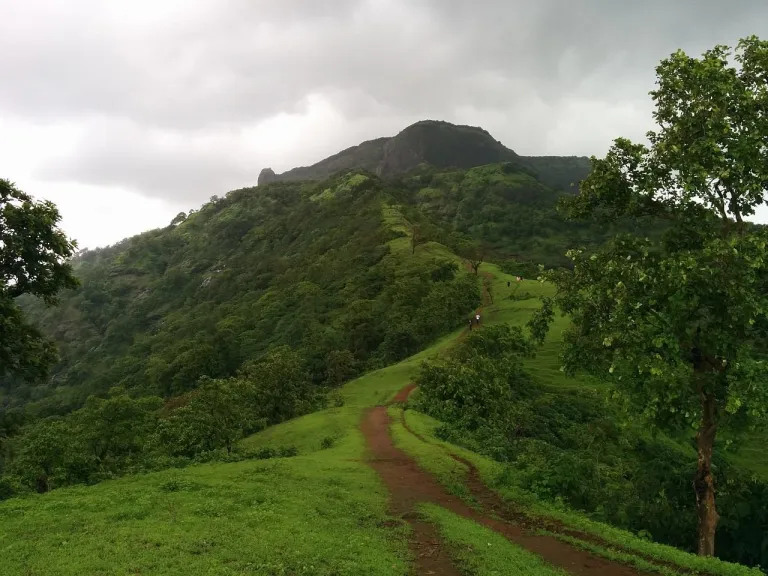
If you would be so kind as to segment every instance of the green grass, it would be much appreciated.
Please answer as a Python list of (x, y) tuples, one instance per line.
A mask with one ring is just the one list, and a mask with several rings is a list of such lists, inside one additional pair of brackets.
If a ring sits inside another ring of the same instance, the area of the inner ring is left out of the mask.
[(295, 446), (301, 455), (312, 453), (321, 449), (323, 440), (327, 438), (332, 438), (335, 445), (346, 440), (361, 416), (358, 407), (346, 407), (331, 408), (295, 419), (267, 429), (260, 433), (244, 439), (240, 442), (240, 447), (250, 450), (256, 450), (267, 447), (276, 448), (287, 446)]
[(402, 266), (404, 262), (407, 266), (403, 267), (403, 274), (411, 269), (420, 267), (429, 262), (436, 260), (448, 260), (461, 263), (462, 259), (444, 245), (434, 241), (430, 241), (417, 245), (414, 252), (411, 242), (412, 232), (410, 223), (397, 206), (383, 202), (382, 207), (383, 223), (393, 231), (404, 235), (389, 241), (388, 244), (391, 250), (391, 257), (397, 258)]
[[(367, 374), (343, 387), (344, 407), (323, 410), (273, 427), (243, 440), (240, 447), (252, 449), (293, 445), (299, 449), (299, 457), (220, 464), (209, 464), (104, 482), (96, 486), (61, 489), (45, 495), (0, 502), (0, 554), (3, 576), (22, 575), (142, 574), (179, 575), (195, 574), (332, 575), (404, 575), (407, 571), (407, 550), (404, 529), (385, 528), (387, 492), (374, 472), (364, 461), (365, 445), (359, 426), (364, 408), (386, 402), (411, 380), (421, 361), (446, 349), (455, 340), (457, 332), (436, 342), (432, 347), (398, 364)], [(334, 447), (322, 451), (320, 442), (327, 436), (334, 437)]]
[(41, 496), (0, 502), (0, 554), (3, 576), (23, 575), (144, 574), (181, 575), (197, 574), (324, 575), (402, 575), (408, 569), (404, 531), (384, 527), (386, 494), (374, 472), (354, 459), (360, 455), (362, 439), (350, 439), (341, 446), (306, 457), (196, 466), (112, 481), (95, 486), (63, 489)]
[(418, 509), (427, 519), (436, 525), (442, 538), (452, 546), (452, 552), (461, 567), (469, 574), (480, 576), (565, 576), (565, 572), (546, 563), (535, 554), (513, 544), (502, 536), (470, 520), (464, 519), (434, 504), (421, 504)]
[(543, 530), (538, 533), (553, 537), (594, 554), (616, 562), (632, 566), (649, 573), (656, 573), (665, 576), (678, 576), (687, 573), (664, 565), (655, 564), (637, 556), (622, 551), (614, 548), (601, 546), (575, 538), (570, 536), (548, 532)]
[(450, 493), (466, 499), (470, 497), (470, 493), (466, 486), (465, 482), (468, 469), (465, 465), (451, 458), (446, 458), (443, 451), (434, 449), (431, 445), (423, 442), (406, 430), (402, 422), (402, 409), (395, 406), (389, 407), (389, 413), (393, 421), (390, 429), (394, 445), (413, 457), (419, 466), (437, 476)]

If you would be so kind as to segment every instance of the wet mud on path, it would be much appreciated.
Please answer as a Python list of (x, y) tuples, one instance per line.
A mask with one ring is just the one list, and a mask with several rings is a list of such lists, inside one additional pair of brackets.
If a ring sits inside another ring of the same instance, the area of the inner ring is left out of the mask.
[[(365, 413), (361, 426), (370, 453), (369, 464), (381, 477), (390, 494), (390, 513), (409, 522), (412, 528), (411, 547), (415, 560), (414, 572), (418, 575), (443, 574), (449, 576), (462, 574), (451, 560), (450, 548), (441, 542), (434, 526), (420, 519), (415, 512), (415, 505), (422, 502), (433, 503), (489, 528), (504, 536), (510, 541), (535, 553), (552, 565), (557, 566), (574, 575), (641, 576), (645, 574), (634, 569), (593, 555), (550, 536), (533, 534), (522, 525), (479, 512), (445, 490), (432, 475), (421, 469), (412, 458), (394, 446), (390, 433), (391, 420), (385, 406), (376, 406)], [(471, 491), (486, 510), (500, 510), (500, 499), (484, 487), (475, 470), (469, 474), (468, 485)], [(415, 385), (411, 384), (395, 396), (394, 402), (404, 402)]]

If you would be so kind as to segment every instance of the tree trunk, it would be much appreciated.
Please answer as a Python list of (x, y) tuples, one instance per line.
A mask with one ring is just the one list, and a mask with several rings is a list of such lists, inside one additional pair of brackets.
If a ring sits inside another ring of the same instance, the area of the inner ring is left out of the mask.
[(719, 517), (715, 504), (715, 497), (714, 480), (711, 467), (712, 463), (712, 453), (717, 429), (715, 400), (712, 395), (702, 391), (701, 395), (702, 417), (697, 435), (697, 471), (693, 483), (696, 496), (696, 502), (698, 518), (698, 554), (702, 556), (714, 556), (715, 533)]

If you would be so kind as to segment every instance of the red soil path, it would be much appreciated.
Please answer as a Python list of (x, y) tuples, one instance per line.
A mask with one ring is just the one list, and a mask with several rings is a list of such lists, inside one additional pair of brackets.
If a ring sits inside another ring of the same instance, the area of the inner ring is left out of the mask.
[[(630, 576), (640, 576), (644, 574), (635, 569), (600, 558), (552, 537), (529, 533), (524, 527), (478, 512), (456, 497), (450, 494), (429, 474), (420, 468), (412, 458), (394, 446), (390, 434), (390, 419), (385, 406), (378, 406), (367, 411), (361, 424), (361, 429), (366, 439), (371, 455), (370, 464), (383, 480), (390, 493), (390, 511), (393, 516), (403, 518), (409, 522), (412, 528), (411, 546), (416, 562), (414, 569), (417, 576), (440, 574), (449, 576), (461, 574), (451, 560), (449, 550), (441, 544), (434, 527), (414, 514), (414, 506), (421, 502), (430, 502), (441, 506), (461, 516), (472, 520), (501, 534), (511, 541), (537, 554), (552, 565), (560, 567), (573, 575)], [(470, 489), (482, 496), (478, 501), (492, 509), (498, 509), (500, 503), (489, 499), (492, 493), (483, 486), (475, 473), (470, 478)], [(404, 402), (415, 385), (411, 384), (397, 394), (394, 401)]]

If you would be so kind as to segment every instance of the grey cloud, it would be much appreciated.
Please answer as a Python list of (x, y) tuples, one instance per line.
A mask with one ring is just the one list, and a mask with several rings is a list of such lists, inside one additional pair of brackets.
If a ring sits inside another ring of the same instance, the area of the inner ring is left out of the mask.
[[(197, 189), (216, 190), (254, 180), (261, 166), (258, 157), (248, 167), (231, 160), (227, 132), (280, 114), (303, 111), (309, 94), (324, 94), (348, 122), (346, 146), (355, 144), (366, 129), (386, 130), (362, 135), (366, 138), (397, 132), (403, 118), (431, 117), (464, 122), (466, 117), (495, 119), (495, 125), (484, 126), (511, 148), (545, 153), (561, 123), (560, 111), (573, 100), (605, 101), (605, 105), (646, 101), (656, 63), (679, 47), (697, 54), (718, 42), (733, 44), (740, 37), (754, 33), (768, 37), (768, 4), (760, 0), (648, 0), (642, 3), (617, 0), (509, 0), (336, 0), (327, 3), (316, 0), (252, 1), (178, 0), (167, 18), (156, 14), (167, 1), (124, 3), (135, 16), (127, 25), (100, 0), (72, 0), (65, 5), (54, 0), (0, 0), (0, 113), (44, 122), (72, 118), (87, 120), (96, 117), (127, 120), (134, 128), (113, 133), (107, 143), (90, 131), (73, 156), (59, 159), (40, 172), (47, 177), (126, 185), (148, 194), (177, 199)], [(218, 134), (224, 139), (211, 148), (185, 146), (184, 141)], [(564, 140), (582, 142), (576, 153), (591, 153), (596, 142), (587, 134)], [(172, 136), (175, 146), (157, 148), (150, 140), (158, 130)]]
[[(593, 92), (609, 76), (616, 79), (638, 72), (651, 77), (653, 64), (679, 46), (705, 47), (718, 40), (733, 40), (768, 13), (768, 5), (761, 2), (694, 1), (627, 3), (621, 2), (544, 0), (537, 2), (466, 2), (435, 0), (393, 2), (350, 0), (329, 4), (308, 0), (283, 3), (238, 1), (201, 10), (201, 17), (170, 28), (139, 29), (114, 37), (104, 30), (93, 3), (79, 1), (97, 13), (89, 21), (72, 18), (41, 38), (25, 33), (14, 34), (14, 19), (8, 20), (0, 38), (0, 75), (15, 79), (0, 86), (0, 106), (32, 115), (53, 116), (94, 113), (125, 115), (141, 122), (172, 129), (200, 129), (212, 124), (256, 121), (282, 111), (292, 111), (309, 92), (362, 89), (402, 113), (439, 112), (480, 99), (490, 87), (477, 79), (477, 72), (490, 71), (509, 80), (532, 86), (553, 102), (575, 90), (594, 73), (598, 73)], [(600, 71), (603, 64), (616, 60), (620, 68)], [(387, 11), (397, 9), (398, 17), (386, 18)]]
[(183, 205), (204, 201), (213, 194), (221, 194), (229, 190), (255, 184), (260, 168), (251, 163), (234, 158), (226, 147), (222, 148), (221, 141), (183, 142), (164, 143), (147, 136), (140, 127), (126, 122), (102, 122), (93, 126), (86, 134), (75, 155), (60, 157), (48, 163), (36, 175), (39, 179), (70, 182), (84, 182), (105, 186), (118, 186), (138, 191), (146, 196), (162, 198), (176, 204)]
[[(182, 137), (162, 131), (147, 132), (142, 126), (127, 120), (102, 118), (89, 122), (73, 153), (63, 154), (42, 166), (33, 176), (41, 180), (63, 182), (84, 182), (101, 186), (116, 186), (128, 189), (148, 197), (161, 198), (173, 204), (190, 208), (216, 194), (220, 195), (233, 189), (255, 185), (260, 171), (265, 165), (264, 161), (254, 157), (236, 130)], [(273, 164), (278, 173), (300, 165), (307, 165), (367, 138), (367, 134), (391, 134), (389, 125), (393, 117), (371, 119), (351, 124), (345, 124), (335, 131), (329, 126), (293, 155), (292, 161)], [(394, 120), (395, 125), (402, 126), (418, 121), (418, 117), (402, 117)], [(344, 101), (350, 99), (342, 95)]]

